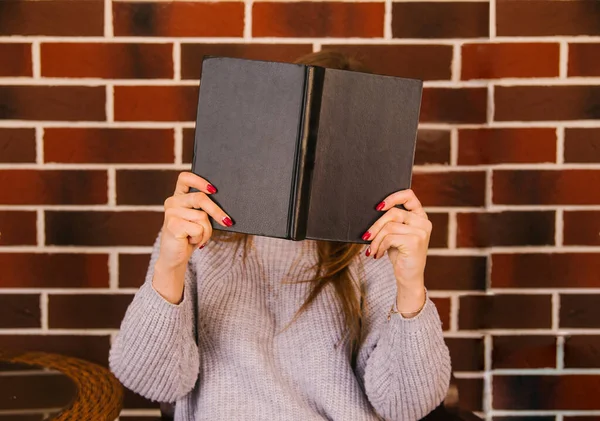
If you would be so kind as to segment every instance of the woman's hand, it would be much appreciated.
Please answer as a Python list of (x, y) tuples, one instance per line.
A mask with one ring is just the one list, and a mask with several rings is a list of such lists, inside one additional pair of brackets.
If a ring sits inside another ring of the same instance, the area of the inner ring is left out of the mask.
[[(425, 298), (424, 275), (427, 253), (432, 226), (420, 202), (411, 189), (396, 192), (387, 197), (377, 206), (377, 210), (385, 211), (384, 215), (375, 222), (364, 235), (363, 239), (372, 241), (366, 252), (367, 256), (373, 255), (374, 258), (380, 258), (387, 252), (389, 258), (393, 265), (398, 287), (398, 294), (397, 307), (399, 312), (406, 314), (416, 313), (423, 305)], [(406, 210), (398, 209), (395, 205), (403, 205)]]
[[(209, 217), (215, 218), (222, 226), (229, 226), (233, 224), (230, 217), (210, 199), (209, 195), (217, 192), (216, 188), (202, 178), (190, 172), (182, 172), (178, 178), (173, 196), (169, 197), (164, 203), (165, 213), (161, 236), (159, 256), (155, 266), (154, 287), (168, 300), (173, 303), (180, 302), (183, 289), (183, 283), (188, 260), (195, 249), (204, 247), (212, 235), (212, 228)], [(190, 188), (196, 188), (199, 192), (189, 193)]]

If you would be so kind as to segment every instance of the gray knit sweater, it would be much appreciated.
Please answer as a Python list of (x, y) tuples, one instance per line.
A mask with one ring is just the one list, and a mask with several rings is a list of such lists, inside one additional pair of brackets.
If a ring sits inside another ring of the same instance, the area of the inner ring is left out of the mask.
[(442, 402), (448, 389), (451, 369), (449, 353), (443, 339), (440, 319), (435, 306), (428, 298), (423, 311), (414, 319), (405, 319), (394, 312), (388, 321), (388, 312), (396, 297), (396, 285), (392, 266), (387, 256), (376, 260), (360, 255), (351, 266), (351, 272), (366, 284), (366, 316), (362, 327), (366, 336), (357, 358), (356, 367), (352, 367), (348, 343), (340, 343), (344, 324), (333, 289), (326, 288), (306, 311), (288, 329), (284, 329), (306, 297), (309, 283), (288, 282), (311, 278), (310, 268), (316, 261), (316, 243), (308, 240), (298, 242), (257, 236), (246, 260), (242, 260), (243, 247), (237, 249), (230, 243), (212, 241), (203, 249), (193, 253), (186, 276), (183, 301), (178, 306), (167, 302), (152, 287), (153, 267), (158, 254), (158, 239), (154, 247), (146, 281), (136, 294), (128, 309), (110, 352), (110, 368), (126, 387), (151, 400), (176, 403), (175, 420), (246, 421), (265, 420), (304, 421), (320, 420), (349, 421), (395, 420), (412, 421), (420, 419)]

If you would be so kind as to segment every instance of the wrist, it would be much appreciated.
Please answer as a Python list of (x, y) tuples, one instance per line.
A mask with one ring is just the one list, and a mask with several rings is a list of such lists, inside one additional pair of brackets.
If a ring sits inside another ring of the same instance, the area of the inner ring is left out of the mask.
[(152, 282), (152, 287), (166, 300), (173, 304), (179, 304), (182, 300), (185, 275), (186, 268), (172, 267), (164, 267), (157, 262), (154, 268), (154, 272)]
[(427, 294), (426, 289), (422, 283), (417, 286), (403, 286), (405, 287), (398, 286), (398, 292), (396, 302), (396, 311), (406, 318), (414, 317), (419, 314), (426, 304)]

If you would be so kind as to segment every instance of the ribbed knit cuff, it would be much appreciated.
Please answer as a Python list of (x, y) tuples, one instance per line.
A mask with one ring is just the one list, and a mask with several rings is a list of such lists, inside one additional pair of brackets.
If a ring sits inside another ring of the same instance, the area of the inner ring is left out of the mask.
[(431, 329), (440, 329), (440, 319), (434, 303), (427, 297), (426, 299), (425, 305), (417, 316), (410, 318), (405, 318), (399, 313), (392, 313), (388, 322), (388, 327), (394, 333), (402, 335), (418, 333), (431, 331)]

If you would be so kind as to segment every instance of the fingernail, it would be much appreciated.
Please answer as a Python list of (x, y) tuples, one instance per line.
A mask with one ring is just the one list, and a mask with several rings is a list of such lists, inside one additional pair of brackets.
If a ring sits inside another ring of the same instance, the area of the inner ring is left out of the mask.
[(222, 219), (222, 220), (224, 224), (228, 227), (231, 227), (233, 224), (232, 220), (228, 217), (227, 216)]
[(369, 257), (371, 253), (370, 247), (368, 247), (365, 253), (366, 256)]
[(385, 202), (383, 201), (379, 203), (376, 208), (377, 211), (381, 211), (385, 206)]
[(204, 248), (206, 246), (206, 242), (205, 244), (202, 244), (199, 248), (200, 250)]
[(207, 191), (212, 194), (216, 193), (217, 191), (217, 190), (212, 184), (208, 184), (207, 187)]
[(367, 240), (370, 238), (371, 234), (368, 230), (367, 232), (363, 234), (362, 239), (366, 241)]
[(376, 253), (375, 255), (374, 253), (373, 258), (376, 259), (377, 257)]

